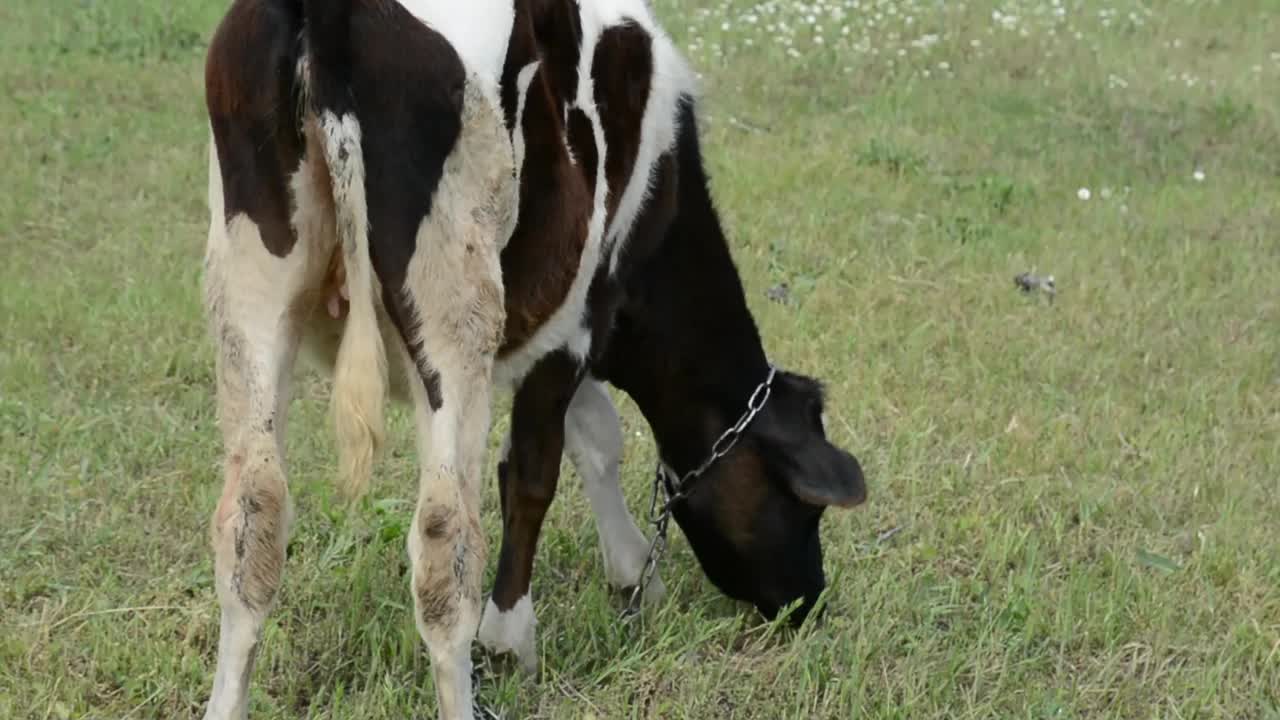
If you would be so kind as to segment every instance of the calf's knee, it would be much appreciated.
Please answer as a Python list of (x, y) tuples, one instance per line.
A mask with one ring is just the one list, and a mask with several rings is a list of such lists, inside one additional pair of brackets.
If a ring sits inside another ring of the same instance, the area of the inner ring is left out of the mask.
[(220, 593), (229, 593), (250, 610), (265, 610), (274, 598), (282, 577), (291, 511), (286, 482), (280, 462), (273, 449), (247, 449), (231, 454), (228, 458), (223, 492), (213, 516), (211, 530), (216, 559)]
[(479, 602), (479, 587), (485, 559), (484, 537), (480, 529), (478, 516), (460, 503), (435, 502), (421, 507), (410, 543), (410, 552), (413, 565), (413, 591), (420, 621), (425, 629), (445, 629), (475, 622), (475, 608)]

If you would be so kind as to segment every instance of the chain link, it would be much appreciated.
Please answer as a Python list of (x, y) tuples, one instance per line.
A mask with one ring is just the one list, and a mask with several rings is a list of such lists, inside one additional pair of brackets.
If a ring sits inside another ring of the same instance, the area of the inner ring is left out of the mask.
[[(765, 406), (771, 394), (776, 368), (771, 364), (766, 379), (756, 387), (748, 400), (747, 409), (736, 422), (721, 434), (713, 444), (710, 455), (697, 467), (672, 481), (674, 474), (659, 459), (654, 477), (649, 510), (649, 522), (654, 526), (655, 534), (647, 554), (638, 583), (634, 588), (624, 613), (624, 617), (630, 617), (638, 614), (641, 596), (656, 572), (659, 561), (666, 548), (670, 521), (675, 503), (688, 497), (695, 483), (719, 460), (724, 457), (734, 448), (746, 429)], [(659, 497), (660, 492), (666, 497), (660, 504)]]

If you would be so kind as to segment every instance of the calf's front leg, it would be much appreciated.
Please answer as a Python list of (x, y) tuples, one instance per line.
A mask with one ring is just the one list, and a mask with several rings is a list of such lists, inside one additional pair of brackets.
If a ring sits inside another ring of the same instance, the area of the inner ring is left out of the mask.
[[(595, 519), (607, 580), (617, 589), (633, 588), (640, 582), (650, 545), (641, 532), (626, 505), (620, 486), (620, 470), (623, 442), (620, 419), (605, 386), (599, 381), (589, 379), (580, 385), (574, 395), (565, 419), (566, 449), (590, 502)], [(647, 603), (656, 602), (665, 595), (665, 587), (656, 571), (643, 591), (642, 600)]]
[(503, 513), (503, 535), (494, 590), (486, 606), (479, 636), (481, 643), (493, 653), (514, 653), (523, 669), (531, 673), (536, 672), (535, 620), (531, 590), (531, 574), (540, 531), (547, 511), (555, 495), (565, 437), (565, 413), (582, 373), (579, 363), (565, 351), (558, 351), (542, 359), (522, 381), (513, 402), (511, 432), (505, 456), (499, 465), (499, 489)]

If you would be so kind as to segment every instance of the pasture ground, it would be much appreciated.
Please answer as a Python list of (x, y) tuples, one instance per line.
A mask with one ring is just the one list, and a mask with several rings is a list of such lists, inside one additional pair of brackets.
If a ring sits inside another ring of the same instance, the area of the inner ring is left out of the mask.
[[(830, 386), (830, 431), (865, 462), (872, 496), (863, 509), (828, 515), (823, 528), (832, 583), (827, 620), (792, 637), (715, 593), (678, 533), (663, 570), (670, 596), (640, 627), (618, 625), (580, 483), (567, 468), (545, 532), (534, 580), (543, 676), (529, 680), (504, 663), (481, 661), (480, 698), (509, 718), (1280, 718), (1280, 7), (1270, 0), (820, 0), (814, 4), (725, 0), (697, 10), (658, 0), (667, 27), (706, 77), (705, 135), (714, 188), (771, 355), (782, 365), (822, 376)], [(200, 258), (207, 226), (202, 54), (225, 0), (6, 0), (0, 7), (0, 586), (0, 718), (197, 718), (210, 687), (217, 627), (206, 526), (220, 489), (210, 349), (199, 307)], [(268, 628), (252, 701), (255, 718), (434, 718), (428, 664), (410, 618), (403, 540), (416, 475), (405, 413), (367, 503), (350, 513), (336, 502), (326, 388), (313, 378), (299, 384), (288, 449), (298, 518), (283, 599)], [(647, 490), (654, 450), (633, 406), (626, 402), (626, 488), (637, 511)], [(1057, 276), (1057, 301), (1018, 293), (1012, 277), (1029, 269)], [(497, 547), (498, 510), (491, 479), (485, 500), (490, 547)], [(785, 304), (765, 297), (785, 282)]]

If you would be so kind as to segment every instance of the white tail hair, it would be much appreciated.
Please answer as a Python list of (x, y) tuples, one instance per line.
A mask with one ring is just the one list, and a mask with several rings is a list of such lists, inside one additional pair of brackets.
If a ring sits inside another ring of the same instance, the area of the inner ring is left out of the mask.
[(326, 111), (320, 119), (325, 157), (331, 176), (338, 234), (344, 258), (350, 301), (348, 317), (337, 354), (331, 407), (338, 443), (340, 489), (349, 498), (358, 498), (368, 489), (376, 454), (384, 441), (385, 403), (387, 391), (387, 361), (377, 313), (379, 286), (373, 270), (369, 246), (368, 223), (360, 126), (352, 112), (339, 116)]

